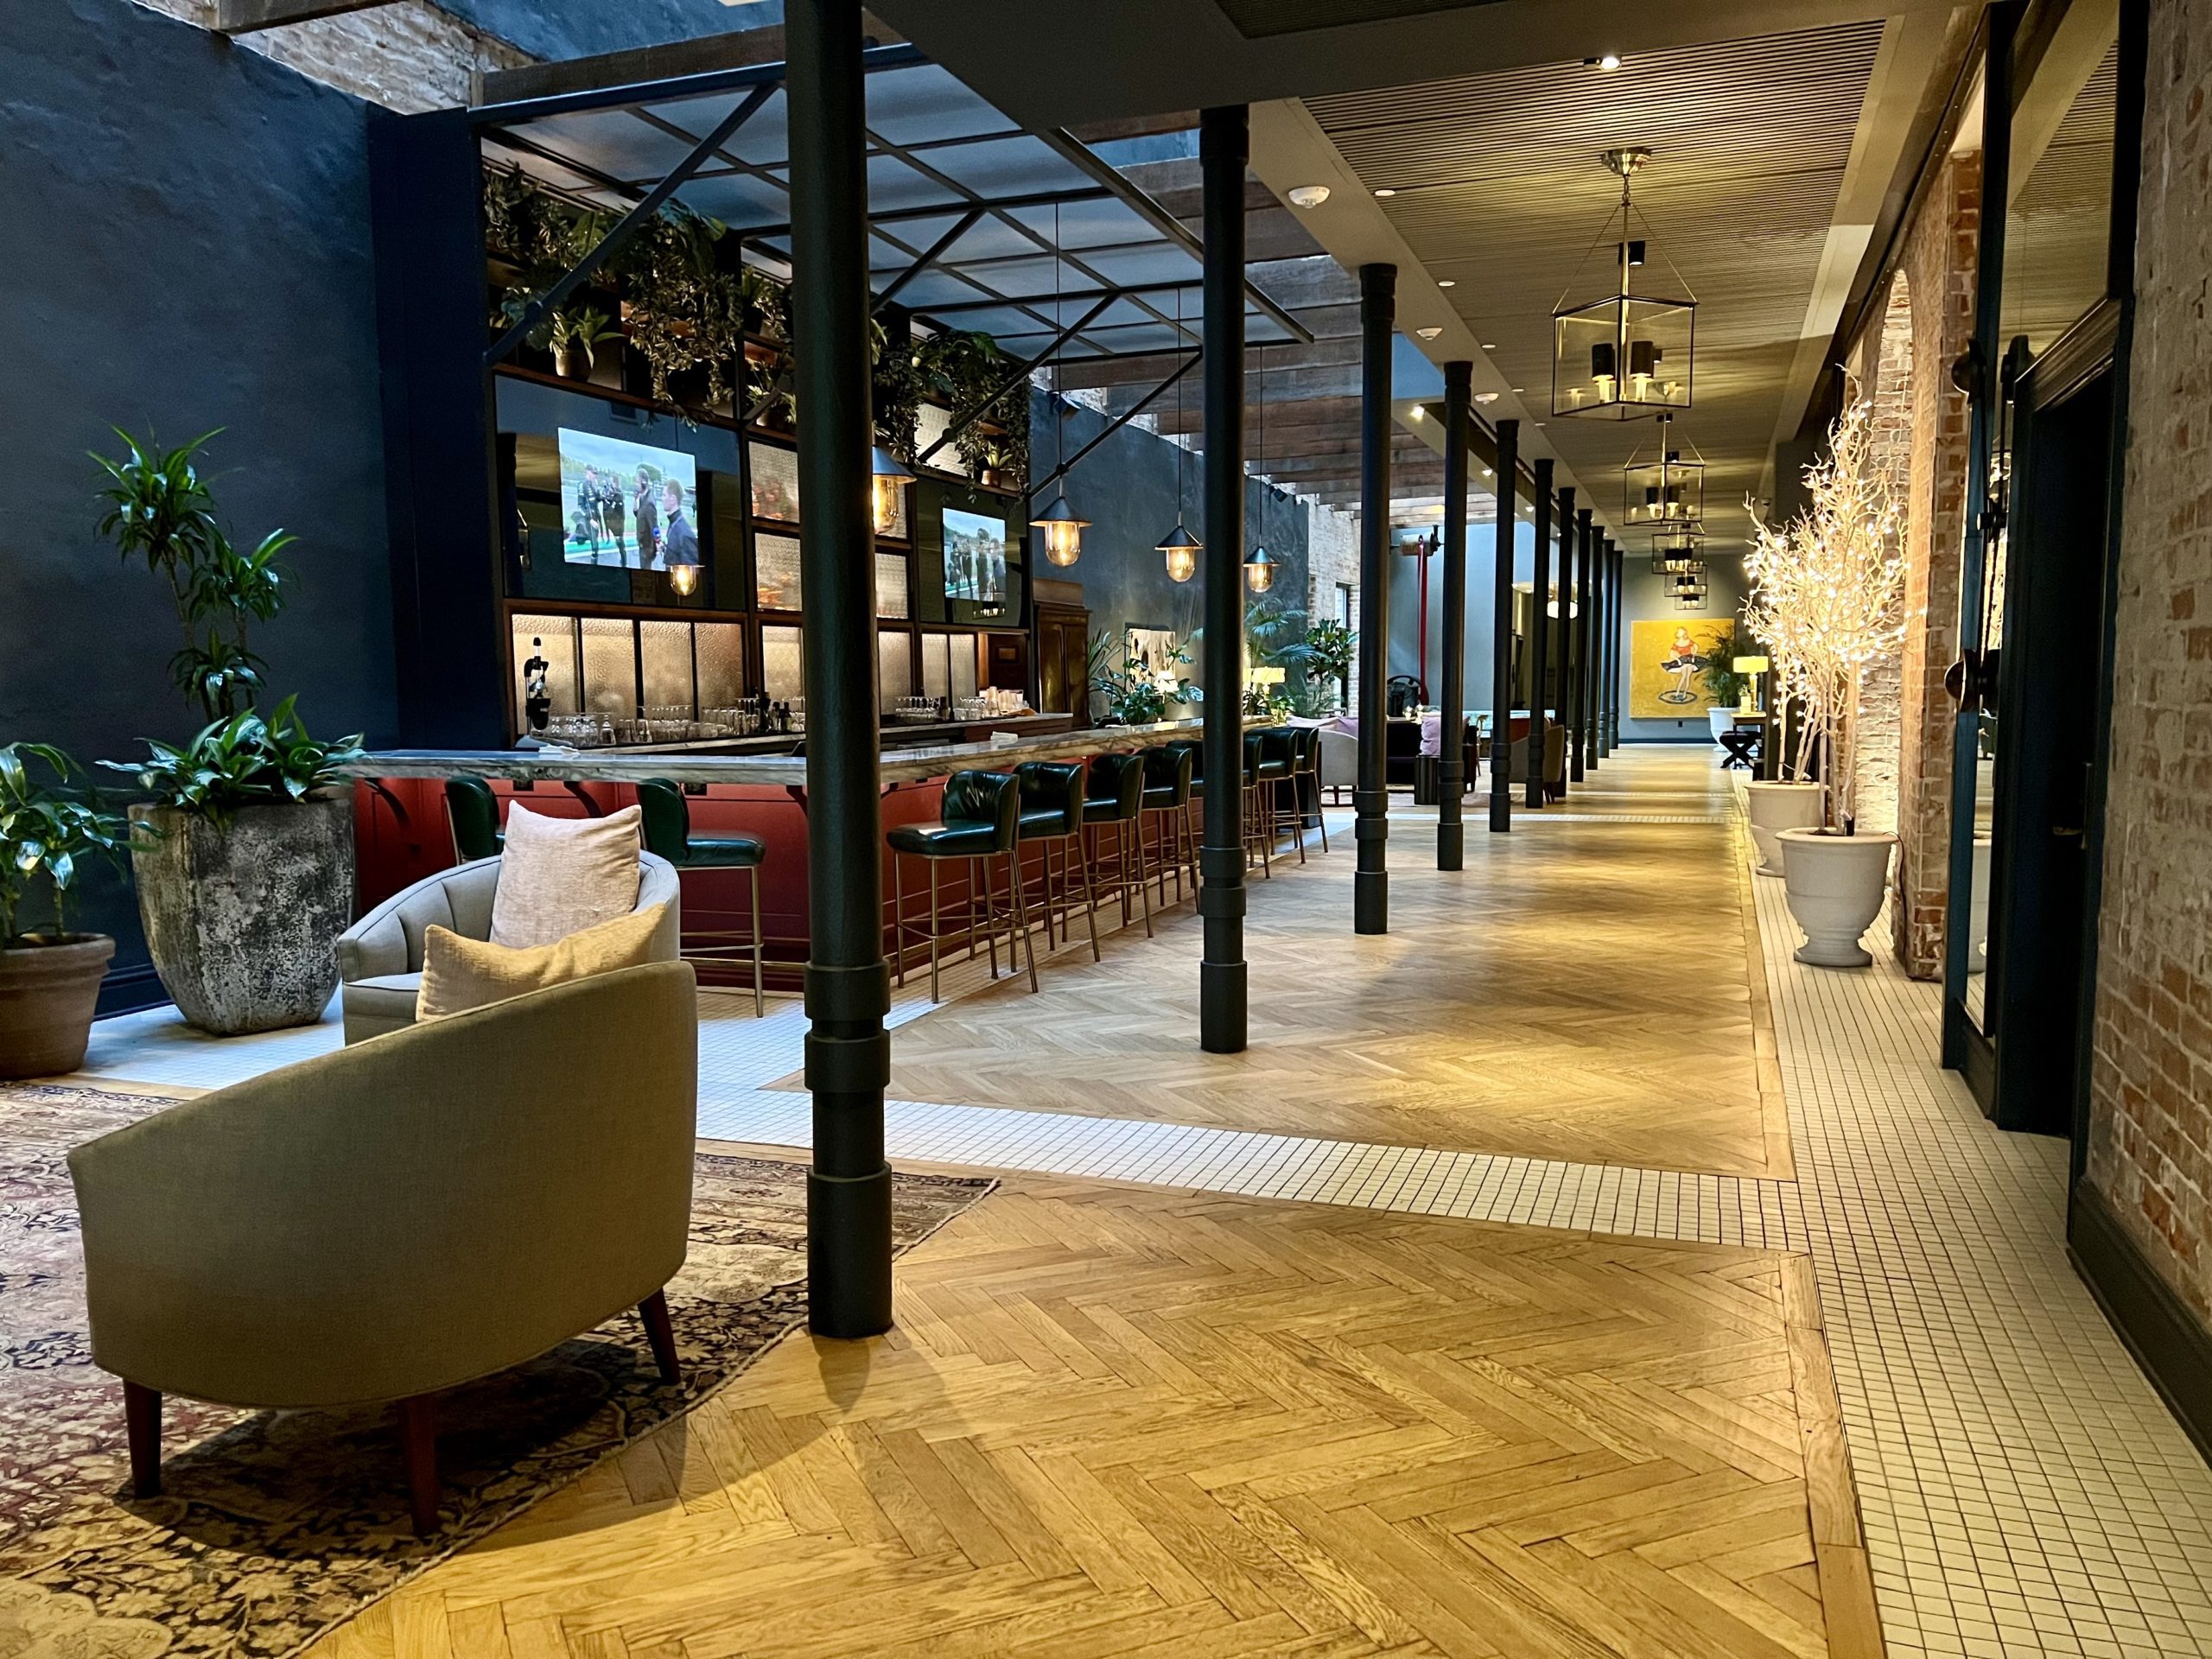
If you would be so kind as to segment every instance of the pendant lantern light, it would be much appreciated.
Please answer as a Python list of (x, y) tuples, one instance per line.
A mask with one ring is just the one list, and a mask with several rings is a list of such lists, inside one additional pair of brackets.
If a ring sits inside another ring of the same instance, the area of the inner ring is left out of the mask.
[[(1273, 587), (1281, 563), (1268, 551), (1264, 543), (1269, 489), (1262, 476), (1259, 527), (1260, 537), (1243, 562), (1244, 575), (1248, 589), (1255, 594), (1267, 593)], [(1262, 346), (1258, 352), (1259, 406), (1257, 448), (1259, 452), (1255, 470), (1263, 474), (1265, 463), (1265, 349)]]
[[(1197, 572), (1198, 556), (1204, 545), (1188, 531), (1184, 521), (1183, 501), (1183, 478), (1185, 448), (1181, 432), (1183, 404), (1180, 377), (1176, 381), (1177, 407), (1177, 519), (1174, 528), (1154, 545), (1164, 556), (1167, 575), (1175, 582), (1188, 582)], [(1177, 327), (1179, 345), (1184, 337), (1182, 290), (1177, 288)]]
[(1602, 162), (1622, 180), (1617, 236), (1610, 226), (1599, 243), (1611, 242), (1615, 277), (1611, 291), (1595, 300), (1561, 304), (1555, 309), (1552, 411), (1554, 416), (1598, 416), (1624, 419), (1692, 405), (1695, 300), (1683, 289), (1681, 297), (1661, 297), (1638, 291), (1649, 245), (1647, 237), (1635, 234), (1639, 219), (1630, 200), (1631, 179), (1652, 157), (1648, 148), (1635, 146), (1606, 150)]
[[(1046, 558), (1056, 567), (1073, 566), (1080, 557), (1082, 532), (1090, 523), (1078, 516), (1068, 502), (1063, 487), (1042, 513), (1030, 521), (1032, 527), (1042, 529)], [(1056, 334), (1061, 328), (1061, 280), (1059, 206), (1054, 202), (1054, 296)], [(1063, 480), (1065, 471), (1064, 411), (1055, 407), (1053, 413), (1057, 461), (1054, 480)], [(1059, 391), (1060, 346), (1054, 346), (1053, 390), (1056, 398)]]
[(1640, 448), (1624, 467), (1624, 507), (1626, 522), (1635, 527), (1695, 528), (1702, 524), (1704, 461), (1700, 454), (1675, 431), (1673, 413), (1665, 411), (1656, 417), (1658, 434), (1656, 453)]
[(893, 533), (901, 523), (904, 487), (916, 481), (912, 473), (884, 447), (877, 444), (872, 450), (873, 524), (875, 533), (880, 537)]

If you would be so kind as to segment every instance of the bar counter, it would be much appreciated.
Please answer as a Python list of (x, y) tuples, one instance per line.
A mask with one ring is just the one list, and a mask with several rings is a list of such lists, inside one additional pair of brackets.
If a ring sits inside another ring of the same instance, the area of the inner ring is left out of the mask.
[[(658, 779), (683, 786), (695, 836), (749, 835), (766, 845), (760, 884), (771, 984), (794, 987), (808, 950), (807, 762), (792, 735), (622, 747), (468, 751), (374, 751), (346, 770), (356, 782), (355, 827), (360, 904), (365, 907), (456, 861), (443, 796), (445, 779), (472, 777), (492, 785), (504, 811), (515, 802), (540, 815), (598, 817), (632, 803), (637, 783)], [(1027, 760), (1071, 760), (1198, 734), (1200, 720), (1073, 729), (1071, 715), (1024, 715), (944, 728), (887, 727), (879, 762), (884, 827), (938, 818), (944, 779), (962, 769), (1004, 771)], [(739, 872), (701, 868), (683, 874), (683, 907), (687, 931), (750, 927), (750, 893)], [(722, 964), (702, 963), (701, 977), (710, 984), (750, 978)], [(965, 902), (964, 872), (947, 873), (946, 903)], [(900, 744), (901, 737), (957, 736), (982, 732), (976, 740)], [(1033, 882), (1041, 879), (1041, 855), (1033, 849), (1023, 857)], [(883, 880), (887, 901), (893, 888), (887, 846)]]

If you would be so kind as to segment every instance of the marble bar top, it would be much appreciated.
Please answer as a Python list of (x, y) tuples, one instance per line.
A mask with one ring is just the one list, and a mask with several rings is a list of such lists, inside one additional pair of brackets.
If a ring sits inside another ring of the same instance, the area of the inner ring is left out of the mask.
[[(543, 748), (531, 750), (397, 750), (372, 752), (345, 770), (347, 775), (363, 779), (471, 777), (491, 780), (635, 782), (656, 778), (680, 784), (759, 785), (804, 788), (807, 762), (802, 755), (656, 752), (648, 753)], [(879, 777), (885, 785), (938, 778), (963, 769), (1001, 770), (1019, 761), (1073, 759), (1198, 734), (1203, 721), (1192, 719), (1141, 726), (1103, 727), (1046, 735), (1018, 736), (1009, 743), (966, 742), (888, 749), (880, 754)]]

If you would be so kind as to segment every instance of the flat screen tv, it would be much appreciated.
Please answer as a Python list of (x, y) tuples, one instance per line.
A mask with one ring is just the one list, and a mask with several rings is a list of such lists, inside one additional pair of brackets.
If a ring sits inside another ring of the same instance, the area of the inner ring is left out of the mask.
[(948, 600), (986, 606), (1005, 605), (1007, 594), (1007, 530), (1005, 520), (948, 506), (943, 512), (945, 594)]
[(562, 427), (557, 429), (563, 554), (566, 563), (657, 570), (702, 563), (696, 521), (697, 500), (696, 463), (692, 455)]

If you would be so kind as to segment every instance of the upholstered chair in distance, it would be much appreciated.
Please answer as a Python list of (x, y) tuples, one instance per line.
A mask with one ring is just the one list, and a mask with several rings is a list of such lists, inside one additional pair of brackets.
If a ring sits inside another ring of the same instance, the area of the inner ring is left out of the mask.
[(636, 1307), (664, 1381), (677, 1381), (677, 1357), (662, 1290), (686, 1260), (696, 1126), (696, 1017), (693, 969), (659, 962), (590, 976), (336, 1051), (181, 1103), (79, 1147), (68, 1155), (80, 1213), (93, 1363), (124, 1379), (134, 1489), (143, 1497), (160, 1491), (160, 1406), (168, 1393), (247, 1408), (301, 1409), (400, 1402), (414, 1522), (425, 1534), (437, 1527), (435, 1395), (530, 1359)]
[(443, 790), (456, 861), (463, 864), (499, 855), (504, 840), (497, 797), (488, 784), (474, 777), (457, 777), (446, 779)]
[[(424, 931), (434, 923), (474, 940), (487, 940), (502, 859), (494, 857), (440, 871), (382, 902), (359, 920), (336, 941), (346, 1043), (356, 1043), (413, 1025), (423, 963)], [(651, 954), (655, 961), (677, 961), (680, 950), (680, 895), (676, 871), (667, 861), (650, 853), (640, 853), (638, 912), (664, 902), (669, 909), (653, 939)]]

